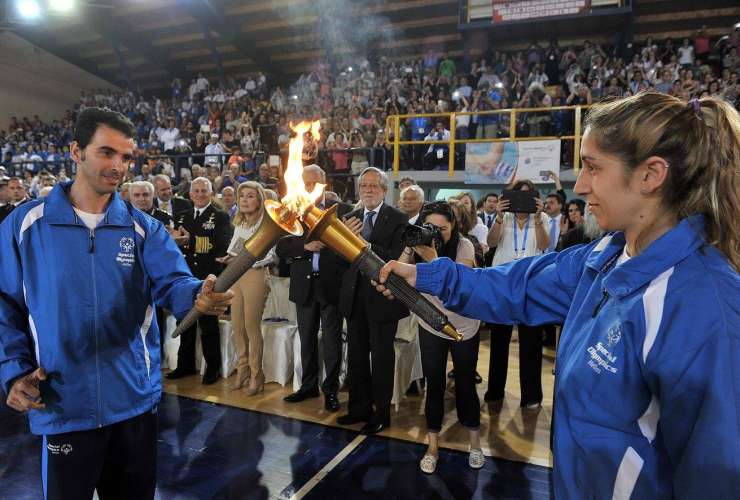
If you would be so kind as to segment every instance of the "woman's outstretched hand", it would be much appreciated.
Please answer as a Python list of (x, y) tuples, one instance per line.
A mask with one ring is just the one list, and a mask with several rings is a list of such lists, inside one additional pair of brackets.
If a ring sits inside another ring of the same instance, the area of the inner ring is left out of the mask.
[(417, 274), (416, 266), (412, 264), (406, 264), (394, 260), (387, 263), (379, 272), (379, 283), (372, 281), (377, 291), (381, 292), (384, 296), (390, 300), (394, 298), (390, 290), (383, 285), (387, 279), (389, 274), (392, 272), (405, 280), (411, 287), (415, 287)]

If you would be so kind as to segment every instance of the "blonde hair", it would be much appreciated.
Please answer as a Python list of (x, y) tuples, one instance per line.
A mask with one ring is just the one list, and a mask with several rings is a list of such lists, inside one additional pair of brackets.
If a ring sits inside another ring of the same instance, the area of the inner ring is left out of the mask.
[[(258, 196), (261, 208), (260, 221), (265, 212), (264, 203), (266, 197), (264, 188), (258, 182), (252, 181), (247, 181), (240, 183), (236, 191), (236, 202), (238, 207), (239, 199), (242, 191), (246, 189), (254, 190)], [(246, 220), (246, 218), (242, 212), (237, 207), (237, 210), (232, 222), (234, 226), (241, 226)]]
[(720, 250), (728, 259), (736, 271), (740, 270), (740, 167), (740, 115), (731, 105), (720, 99), (709, 97), (687, 103), (669, 95), (652, 92), (644, 92), (628, 98), (595, 105), (586, 118), (585, 127), (601, 150), (620, 158), (626, 169), (628, 175), (652, 155), (663, 158), (669, 166), (667, 178), (661, 190), (663, 207), (675, 213), (679, 220), (701, 213), (705, 220), (706, 242)]

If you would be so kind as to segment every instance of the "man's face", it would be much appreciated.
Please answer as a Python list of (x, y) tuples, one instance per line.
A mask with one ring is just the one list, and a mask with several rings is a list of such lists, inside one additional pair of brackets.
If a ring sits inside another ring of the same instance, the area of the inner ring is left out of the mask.
[(264, 179), (265, 179), (269, 178), (270, 172), (270, 168), (266, 165), (261, 165), (259, 168), (259, 176)]
[(191, 185), (189, 195), (190, 193), (190, 198), (196, 208), (203, 208), (210, 202), (211, 196), (211, 190), (208, 189), (208, 185), (204, 182), (192, 182)]
[(406, 214), (409, 218), (413, 217), (420, 212), (421, 208), (423, 204), (422, 200), (418, 193), (412, 190), (408, 190), (403, 193), (400, 198), (399, 203), (399, 209)]
[(322, 178), (319, 172), (315, 171), (307, 170), (303, 170), (302, 176), (306, 191), (310, 193), (313, 191), (317, 183), (322, 183)]
[(157, 180), (155, 183), (155, 188), (158, 199), (164, 202), (169, 202), (172, 197), (172, 190), (171, 183), (167, 181), (161, 180)]
[(144, 163), (143, 165), (142, 163), (141, 169), (142, 175), (149, 175), (151, 172), (151, 168), (149, 164), (148, 163)]
[(8, 182), (7, 189), (10, 203), (16, 203), (21, 201), (26, 198), (26, 194), (25, 189), (21, 181), (17, 180), (12, 180)]
[(409, 180), (404, 180), (399, 183), (399, 189), (402, 190), (409, 186), (413, 185), (413, 182)]
[(496, 211), (496, 207), (498, 202), (498, 197), (496, 196), (488, 196), (485, 200), (484, 205), (484, 209), (486, 213), (492, 213)]
[(76, 141), (72, 143), (71, 156), (78, 166), (78, 173), (75, 182), (81, 182), (89, 187), (99, 195), (106, 195), (115, 192), (119, 183), (123, 178), (129, 164), (133, 160), (134, 143), (133, 139), (125, 136), (122, 132), (103, 125), (99, 125), (90, 142), (83, 150)]
[(380, 180), (380, 176), (377, 172), (371, 171), (361, 177), (359, 186), (360, 198), (365, 208), (372, 210), (376, 208), (380, 205), (384, 198), (386, 190), (382, 186)]
[(152, 209), (153, 205), (153, 197), (146, 188), (138, 186), (136, 187), (131, 187), (129, 191), (130, 199), (131, 203), (137, 208), (143, 211), (148, 212)]
[(562, 207), (557, 197), (550, 196), (545, 199), (544, 205), (544, 209), (547, 215), (551, 217), (555, 217), (561, 213)]

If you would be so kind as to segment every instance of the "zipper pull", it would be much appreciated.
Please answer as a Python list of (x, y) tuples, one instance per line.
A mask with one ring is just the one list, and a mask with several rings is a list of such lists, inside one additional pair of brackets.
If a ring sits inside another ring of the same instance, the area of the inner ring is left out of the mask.
[(94, 253), (95, 245), (94, 246), (94, 241), (95, 237), (93, 228), (92, 230), (91, 228), (89, 231), (89, 253)]
[(609, 297), (609, 292), (605, 289), (603, 289), (602, 293), (602, 297), (598, 304), (596, 306), (592, 314), (592, 318), (595, 318), (597, 315), (602, 306), (605, 304)]

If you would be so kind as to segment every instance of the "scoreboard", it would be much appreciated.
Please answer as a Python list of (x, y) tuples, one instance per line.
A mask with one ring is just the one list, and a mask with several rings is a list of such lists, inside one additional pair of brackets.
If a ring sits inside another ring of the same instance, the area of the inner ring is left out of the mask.
[(460, 28), (482, 27), (537, 20), (554, 20), (560, 18), (587, 17), (594, 14), (601, 14), (623, 12), (631, 9), (631, 0), (461, 0)]

